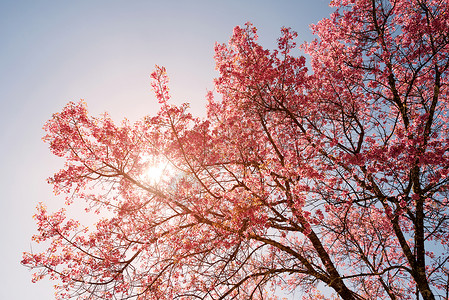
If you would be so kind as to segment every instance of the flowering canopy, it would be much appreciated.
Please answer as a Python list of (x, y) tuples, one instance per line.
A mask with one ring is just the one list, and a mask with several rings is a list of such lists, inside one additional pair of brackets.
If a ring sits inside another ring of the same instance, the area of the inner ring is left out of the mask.
[[(216, 45), (215, 60), (220, 76), (215, 81), (220, 100), (208, 93), (208, 113), (205, 119), (194, 118), (188, 111), (188, 105), (171, 106), (167, 75), (164, 68), (158, 66), (152, 76), (152, 86), (162, 109), (156, 115), (131, 124), (116, 125), (107, 115), (97, 118), (89, 116), (84, 102), (70, 103), (45, 124), (45, 139), (54, 154), (64, 158), (67, 166), (50, 179), (56, 193), (67, 193), (67, 204), (84, 199), (90, 210), (102, 214), (94, 229), (66, 217), (65, 210), (50, 214), (42, 203), (35, 217), (39, 229), (33, 240), (46, 243), (46, 252), (24, 254), (23, 264), (37, 269), (34, 280), (47, 276), (58, 281), (58, 297), (85, 299), (275, 299), (277, 289), (302, 290), (305, 299), (325, 299), (316, 289), (327, 284), (340, 299), (432, 299), (447, 296), (449, 289), (448, 251), (449, 235), (448, 213), (449, 131), (448, 126), (449, 0), (341, 0), (331, 2), (337, 11), (311, 28), (319, 39), (300, 47), (310, 56), (311, 72), (305, 66), (305, 58), (292, 56), (296, 33), (284, 27), (276, 50), (268, 51), (258, 44), (256, 29), (250, 24), (235, 29), (228, 45)], [(146, 180), (144, 174), (152, 160), (163, 161), (171, 170), (156, 181)]]

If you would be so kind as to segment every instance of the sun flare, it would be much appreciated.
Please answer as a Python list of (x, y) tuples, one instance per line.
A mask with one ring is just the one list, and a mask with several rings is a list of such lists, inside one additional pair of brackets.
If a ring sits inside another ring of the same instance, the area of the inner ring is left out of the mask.
[(165, 166), (161, 164), (157, 164), (159, 165), (152, 166), (147, 169), (145, 173), (145, 177), (151, 181), (159, 181), (159, 180), (161, 177), (163, 175)]
[(154, 184), (159, 183), (162, 179), (166, 178), (172, 174), (172, 168), (168, 162), (164, 161), (154, 161), (153, 159), (149, 159), (147, 163), (147, 167), (144, 170), (142, 174), (143, 180), (149, 183)]

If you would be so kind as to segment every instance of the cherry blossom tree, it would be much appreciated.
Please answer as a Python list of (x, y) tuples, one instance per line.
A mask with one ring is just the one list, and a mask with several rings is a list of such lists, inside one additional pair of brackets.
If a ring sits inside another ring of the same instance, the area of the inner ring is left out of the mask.
[[(22, 264), (36, 270), (34, 280), (48, 277), (57, 281), (57, 298), (103, 299), (276, 299), (277, 290), (302, 291), (303, 299), (326, 299), (319, 289), (327, 285), (338, 299), (447, 299), (449, 290), (449, 197), (449, 97), (449, 0), (332, 0), (336, 12), (311, 27), (318, 39), (300, 46), (310, 58), (311, 70), (307, 70), (305, 57), (294, 55), (296, 33), (284, 27), (276, 50), (267, 50), (257, 43), (256, 28), (250, 24), (235, 28), (229, 44), (216, 44), (216, 94), (208, 93), (207, 118), (197, 118), (188, 113), (188, 105), (171, 105), (167, 77), (164, 67), (157, 67), (152, 76), (152, 85), (161, 108), (158, 113), (133, 124), (126, 121), (117, 126), (108, 115), (97, 117), (89, 116), (85, 102), (70, 103), (45, 124), (45, 139), (54, 154), (64, 158), (66, 166), (49, 180), (57, 194), (67, 194), (66, 204), (85, 201), (88, 212), (99, 216), (95, 226), (89, 228), (68, 217), (64, 209), (50, 214), (42, 203), (35, 216), (39, 231), (32, 239), (45, 246), (45, 251), (24, 253)], [(151, 166), (162, 166), (158, 178), (150, 179), (145, 174)]]

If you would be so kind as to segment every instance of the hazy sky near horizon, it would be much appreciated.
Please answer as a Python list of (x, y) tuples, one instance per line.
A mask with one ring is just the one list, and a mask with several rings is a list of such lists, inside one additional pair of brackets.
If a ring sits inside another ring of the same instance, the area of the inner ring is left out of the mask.
[(0, 0), (0, 162), (2, 167), (0, 197), (0, 256), (4, 260), (1, 275), (0, 299), (26, 300), (31, 299), (54, 299), (52, 283), (45, 281), (38, 284), (31, 284), (31, 272), (20, 264), (22, 252), (31, 250), (31, 235), (37, 230), (32, 217), (38, 202), (45, 202), (54, 207), (62, 206), (61, 200), (53, 197), (51, 188), (45, 180), (63, 166), (63, 161), (53, 156), (41, 139), (44, 134), (42, 127), (54, 112), (58, 112), (67, 102), (85, 99), (92, 114), (96, 115), (108, 111), (116, 121), (126, 117), (132, 121), (157, 111), (157, 102), (151, 91), (149, 76), (155, 64), (165, 66), (171, 79), (170, 87), (174, 103), (190, 102), (194, 114), (205, 114), (205, 91), (213, 89), (214, 66), (213, 51), (215, 42), (227, 42), (234, 27), (250, 21), (257, 27), (261, 44), (270, 49), (275, 45), (282, 26), (290, 27), (299, 33), (298, 43), (313, 39), (308, 25), (330, 15), (328, 0), (230, 0), (226, 1), (204, 0), (176, 1), (110, 0)]

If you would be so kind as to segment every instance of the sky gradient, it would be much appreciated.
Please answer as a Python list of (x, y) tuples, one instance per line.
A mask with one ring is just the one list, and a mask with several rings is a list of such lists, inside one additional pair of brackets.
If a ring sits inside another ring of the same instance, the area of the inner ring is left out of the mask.
[(273, 49), (282, 26), (290, 27), (299, 33), (298, 43), (313, 39), (308, 25), (329, 15), (331, 11), (326, 0), (282, 0), (174, 1), (132, 0), (48, 1), (0, 0), (0, 136), (1, 140), (0, 155), (1, 162), (0, 217), (1, 243), (0, 254), (3, 259), (3, 271), (0, 275), (0, 299), (54, 299), (52, 282), (43, 281), (38, 284), (31, 284), (31, 272), (20, 264), (22, 252), (31, 250), (31, 235), (37, 230), (32, 217), (38, 202), (46, 202), (50, 208), (62, 206), (61, 198), (54, 197), (46, 179), (63, 166), (63, 161), (53, 156), (41, 139), (44, 134), (42, 127), (52, 114), (59, 111), (67, 102), (85, 99), (91, 114), (98, 115), (107, 111), (117, 122), (125, 117), (132, 121), (156, 113), (158, 106), (150, 88), (149, 76), (155, 64), (165, 66), (171, 79), (170, 87), (174, 103), (190, 102), (194, 115), (205, 114), (205, 91), (213, 89), (214, 68), (213, 49), (215, 42), (227, 42), (234, 26), (250, 21), (257, 27), (262, 45)]

